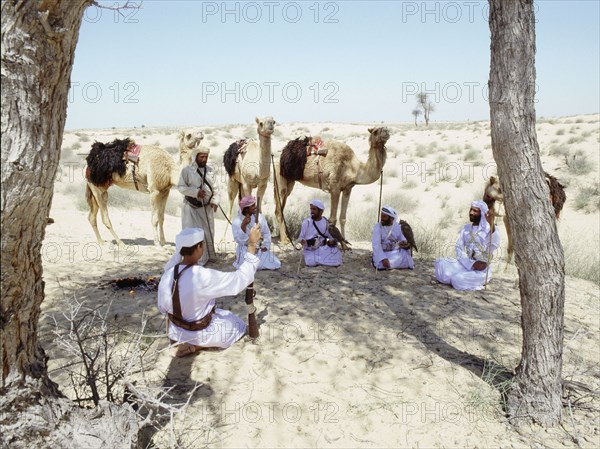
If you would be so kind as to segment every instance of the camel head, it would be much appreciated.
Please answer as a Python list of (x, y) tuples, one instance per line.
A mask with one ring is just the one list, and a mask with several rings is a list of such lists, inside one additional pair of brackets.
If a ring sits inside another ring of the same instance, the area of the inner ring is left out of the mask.
[(503, 195), (498, 178), (494, 176), (490, 176), (490, 178), (486, 185), (484, 189), (483, 200), (489, 207), (493, 205), (495, 201), (501, 202), (505, 201)]
[(370, 134), (369, 140), (370, 146), (385, 146), (385, 145), (390, 137), (390, 133), (388, 127), (376, 127), (374, 128), (369, 128), (368, 130)]
[(179, 151), (180, 149), (180, 163), (184, 164), (189, 163), (192, 151), (198, 147), (204, 138), (204, 134), (200, 131), (186, 130), (181, 130), (179, 134), (180, 144)]
[(257, 124), (257, 130), (258, 134), (264, 137), (270, 137), (273, 133), (275, 128), (274, 127), (276, 123), (272, 116), (266, 116), (261, 118), (257, 117), (256, 116), (255, 120)]

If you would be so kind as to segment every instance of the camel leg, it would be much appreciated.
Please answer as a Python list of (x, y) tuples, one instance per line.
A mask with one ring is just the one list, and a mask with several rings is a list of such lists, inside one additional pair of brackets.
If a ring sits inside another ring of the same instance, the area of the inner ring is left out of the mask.
[(295, 183), (294, 181), (288, 181), (279, 175), (277, 185), (279, 192), (275, 192), (275, 215), (278, 223), (280, 235), (280, 243), (285, 245), (291, 243), (286, 232), (284, 217), (284, 211), (287, 199), (292, 191)]
[[(235, 198), (239, 195), (240, 184), (236, 181), (234, 177), (228, 177), (228, 188), (229, 210), (229, 219), (233, 222), (233, 211)], [(227, 233), (228, 227), (226, 225), (221, 243), (224, 243)]]
[(97, 224), (97, 216), (99, 209), (98, 203), (93, 193), (89, 183), (88, 183), (86, 187), (86, 200), (88, 204), (90, 210), (88, 216), (88, 220), (92, 227), (97, 239), (97, 243), (101, 245), (105, 243), (102, 239), (99, 232)]
[(264, 194), (266, 190), (268, 182), (268, 178), (264, 180), (259, 181), (261, 182), (260, 183), (257, 188), (257, 198), (264, 199)]
[[(112, 235), (116, 242), (120, 246), (126, 246), (117, 235), (113, 228), (108, 212), (108, 190), (101, 190), (92, 184), (88, 184), (88, 186), (91, 190), (97, 203), (98, 207), (100, 211), (103, 224), (105, 225)], [(97, 238), (99, 238), (99, 234), (96, 227)], [(102, 244), (102, 240), (100, 238), (98, 243)], [(90, 221), (93, 227), (95, 224)], [(95, 216), (94, 221), (95, 223)]]
[(337, 216), (338, 206), (340, 198), (340, 193), (342, 193), (338, 190), (331, 190), (330, 196), (331, 204), (331, 210), (330, 214), (329, 221), (331, 224), (336, 225), (337, 221)]
[(505, 272), (508, 268), (508, 267), (512, 260), (513, 254), (514, 249), (509, 226), (508, 221), (508, 216), (505, 214), (503, 218), (505, 229), (507, 236), (507, 256), (506, 261)]
[(154, 246), (162, 246), (166, 245), (166, 240), (165, 240), (163, 227), (166, 204), (170, 191), (171, 190), (165, 190), (161, 191), (153, 191), (150, 193), (152, 212), (151, 221), (154, 231)]
[(345, 226), (346, 220), (347, 210), (352, 189), (352, 187), (347, 187), (342, 193), (341, 207), (340, 216), (340, 231), (345, 238)]

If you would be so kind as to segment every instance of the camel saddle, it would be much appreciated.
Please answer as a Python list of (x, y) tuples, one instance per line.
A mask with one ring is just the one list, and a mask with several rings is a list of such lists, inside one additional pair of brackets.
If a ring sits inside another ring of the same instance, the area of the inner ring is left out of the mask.
[(328, 151), (327, 148), (322, 148), (324, 144), (321, 138), (317, 138), (313, 141), (312, 137), (309, 144), (306, 148), (306, 153), (307, 157), (312, 155), (325, 157)]
[(134, 143), (133, 144), (129, 146), (123, 155), (123, 160), (129, 161), (135, 163), (139, 162), (139, 155), (142, 147), (141, 146)]
[[(96, 185), (99, 187), (105, 189), (107, 189), (111, 186), (113, 182), (112, 178), (105, 183), (101, 185)], [(85, 177), (88, 183), (90, 180), (91, 170), (89, 166), (86, 166), (85, 173)]]

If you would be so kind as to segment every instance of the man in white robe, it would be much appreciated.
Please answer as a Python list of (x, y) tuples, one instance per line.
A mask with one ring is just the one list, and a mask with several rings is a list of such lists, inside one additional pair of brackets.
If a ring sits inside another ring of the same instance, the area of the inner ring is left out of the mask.
[[(257, 210), (256, 198), (252, 196), (245, 196), (239, 201), (240, 210), (237, 217), (232, 220), (232, 231), (234, 239), (237, 243), (236, 252), (236, 261), (232, 264), (237, 268), (243, 263), (247, 252), (250, 231), (256, 223), (256, 208)], [(271, 233), (267, 222), (263, 215), (259, 212), (259, 226), (263, 237), (258, 248), (257, 255), (260, 261), (258, 266), (258, 270), (275, 270), (281, 268), (281, 262), (271, 250)]]
[(315, 266), (319, 265), (336, 267), (342, 265), (342, 253), (338, 247), (336, 241), (329, 232), (328, 227), (329, 223), (327, 218), (323, 217), (324, 205), (320, 200), (315, 199), (310, 202), (310, 212), (311, 216), (303, 221), (299, 237), (300, 242), (303, 246), (303, 253), (306, 266)]
[(381, 211), (380, 220), (374, 227), (372, 232), (373, 264), (378, 270), (389, 269), (399, 269), (403, 268), (414, 269), (414, 262), (410, 252), (410, 245), (403, 234), (400, 225), (396, 220), (398, 217), (396, 211), (390, 206), (384, 206)]
[(214, 261), (216, 257), (214, 242), (214, 213), (218, 210), (219, 200), (219, 192), (214, 170), (207, 165), (210, 150), (203, 146), (199, 146), (192, 152), (190, 164), (182, 169), (177, 188), (184, 197), (182, 208), (182, 229), (198, 227), (204, 230), (207, 248), (199, 262), (200, 265), (205, 265), (207, 261)]
[(490, 281), (492, 277), (491, 263), (493, 252), (501, 245), (497, 228), (492, 234), (488, 220), (491, 220), (487, 205), (482, 201), (473, 201), (469, 213), (470, 223), (463, 226), (459, 234), (456, 244), (456, 259), (440, 258), (435, 261), (434, 267), (436, 279), (441, 283), (450, 284), (457, 290), (478, 290), (483, 289), (485, 283)]
[[(246, 289), (253, 281), (259, 261), (256, 255), (256, 244), (261, 238), (259, 227), (255, 226), (250, 232), (248, 253), (239, 268), (233, 272), (222, 272), (206, 268), (197, 264), (204, 251), (204, 231), (199, 228), (188, 228), (181, 231), (176, 237), (176, 253), (166, 265), (158, 287), (158, 307), (161, 313), (169, 314), (168, 336), (170, 340), (178, 344), (176, 357), (183, 357), (204, 348), (227, 348), (242, 337), (246, 331), (246, 324), (232, 312), (216, 308), (215, 299), (224, 296), (234, 296)], [(176, 297), (174, 280), (177, 276), (178, 297)]]

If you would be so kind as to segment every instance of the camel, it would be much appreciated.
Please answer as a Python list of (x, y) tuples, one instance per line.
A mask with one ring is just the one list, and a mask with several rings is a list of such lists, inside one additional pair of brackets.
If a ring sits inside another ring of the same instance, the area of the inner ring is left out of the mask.
[(368, 159), (365, 163), (358, 160), (353, 150), (345, 143), (333, 140), (322, 141), (319, 137), (309, 137), (299, 138), (291, 141), (283, 148), (279, 163), (279, 169), (276, 169), (275, 214), (279, 225), (281, 243), (289, 243), (283, 218), (287, 199), (291, 193), (296, 180), (306, 186), (316, 188), (330, 193), (331, 206), (330, 221), (334, 226), (337, 222), (338, 204), (342, 193), (341, 207), (339, 218), (341, 233), (345, 236), (346, 213), (352, 189), (356, 185), (370, 184), (378, 180), (386, 160), (386, 149), (385, 145), (391, 135), (387, 127), (368, 128), (370, 145)]
[(223, 162), (229, 177), (228, 182), (228, 193), (230, 208), (228, 216), (232, 215), (235, 196), (239, 198), (252, 194), (252, 189), (257, 188), (257, 197), (263, 198), (270, 176), (271, 154), (271, 137), (274, 131), (275, 121), (271, 116), (261, 118), (255, 117), (259, 142), (255, 140), (241, 140), (234, 143), (228, 148), (223, 157)]
[[(493, 213), (494, 217), (503, 216), (499, 214), (499, 208), (496, 203), (503, 203), (504, 197), (498, 177), (491, 176), (484, 188), (483, 200), (488, 206)], [(550, 190), (550, 200), (554, 209), (556, 220), (560, 219), (560, 214), (566, 200), (565, 188), (555, 177), (544, 172), (546, 181)], [(503, 220), (507, 236), (507, 262), (506, 269), (512, 260), (514, 249), (508, 221), (508, 217), (504, 213)]]
[(180, 131), (180, 141), (179, 164), (168, 153), (157, 146), (151, 145), (138, 146), (132, 139), (115, 140), (107, 144), (95, 142), (87, 158), (86, 176), (87, 180), (86, 200), (90, 209), (88, 219), (93, 229), (99, 244), (103, 244), (97, 225), (97, 215), (100, 210), (103, 223), (109, 230), (118, 245), (123, 246), (124, 244), (114, 230), (108, 212), (108, 188), (113, 185), (150, 194), (152, 210), (151, 220), (154, 230), (154, 245), (163, 247), (166, 243), (163, 228), (165, 208), (171, 188), (178, 183), (181, 166), (189, 164), (191, 153), (200, 143), (204, 137), (202, 132)]

